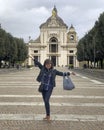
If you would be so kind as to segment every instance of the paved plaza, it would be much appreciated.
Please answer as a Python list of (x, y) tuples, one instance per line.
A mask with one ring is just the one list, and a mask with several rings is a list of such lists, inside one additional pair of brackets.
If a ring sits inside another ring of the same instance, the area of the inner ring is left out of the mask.
[[(57, 76), (56, 81), (56, 87), (55, 87), (52, 95), (50, 100), (51, 104), (51, 117), (52, 121), (51, 122), (43, 121), (43, 117), (45, 116), (45, 111), (43, 101), (41, 95), (38, 91), (38, 88), (39, 84), (36, 80), (36, 76), (38, 75), (39, 71), (40, 70), (36, 67), (35, 67), (31, 69), (17, 70), (13, 71), (5, 71), (3, 74), (3, 71), (0, 71), (0, 130), (104, 130), (104, 81), (90, 76), (89, 78), (87, 74), (87, 76), (77, 72), (75, 76), (71, 74), (71, 78), (74, 83), (76, 87), (74, 90), (70, 91), (63, 90), (63, 77)], [(56, 68), (59, 70), (65, 72), (69, 71), (68, 69), (63, 67), (64, 68)]]

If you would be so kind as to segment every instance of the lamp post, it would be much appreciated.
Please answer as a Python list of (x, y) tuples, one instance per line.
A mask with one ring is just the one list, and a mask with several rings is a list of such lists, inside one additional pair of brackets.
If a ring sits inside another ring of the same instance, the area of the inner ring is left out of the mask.
[(95, 50), (95, 35), (93, 38), (93, 42), (94, 52), (93, 50), (94, 56), (94, 69), (95, 67), (95, 59), (96, 55)]

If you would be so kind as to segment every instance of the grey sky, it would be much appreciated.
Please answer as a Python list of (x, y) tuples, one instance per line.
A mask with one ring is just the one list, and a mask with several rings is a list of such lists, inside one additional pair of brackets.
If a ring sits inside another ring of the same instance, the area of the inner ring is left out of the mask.
[(79, 38), (83, 37), (85, 33), (86, 33), (93, 27), (95, 22), (98, 18), (100, 14), (104, 11), (104, 0), (0, 0), (0, 22), (3, 28), (8, 32), (17, 37), (22, 38), (27, 42), (29, 38), (30, 35), (32, 39), (36, 39), (39, 35), (40, 33), (39, 26), (48, 19), (51, 15), (52, 10), (54, 6), (55, 5), (58, 11), (58, 15), (63, 19), (66, 24), (70, 27), (70, 26), (72, 23), (75, 28)]

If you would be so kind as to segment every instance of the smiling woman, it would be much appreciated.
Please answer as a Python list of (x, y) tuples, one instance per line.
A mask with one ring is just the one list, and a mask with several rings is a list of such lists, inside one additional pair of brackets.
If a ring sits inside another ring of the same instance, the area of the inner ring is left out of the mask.
[(30, 56), (32, 59), (33, 60), (34, 60), (35, 65), (37, 65), (39, 67), (40, 71), (39, 75), (37, 77), (37, 81), (40, 82), (40, 87), (39, 87), (40, 89), (39, 90), (42, 94), (43, 99), (46, 111), (46, 117), (42, 119), (49, 121), (50, 121), (50, 102), (49, 102), (51, 95), (53, 91), (53, 89), (56, 85), (55, 80), (56, 76), (63, 76), (61, 77), (68, 75), (70, 75), (70, 72), (61, 72), (55, 69), (54, 70), (53, 62), (49, 59), (47, 59), (45, 60), (43, 65), (35, 59), (30, 55)]

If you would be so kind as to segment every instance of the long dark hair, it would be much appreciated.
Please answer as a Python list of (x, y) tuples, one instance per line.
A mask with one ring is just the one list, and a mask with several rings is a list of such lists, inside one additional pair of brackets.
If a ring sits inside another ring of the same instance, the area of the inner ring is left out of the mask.
[(54, 64), (53, 63), (50, 59), (46, 59), (44, 62), (44, 68), (46, 64), (51, 64), (51, 68), (53, 69), (54, 68)]

